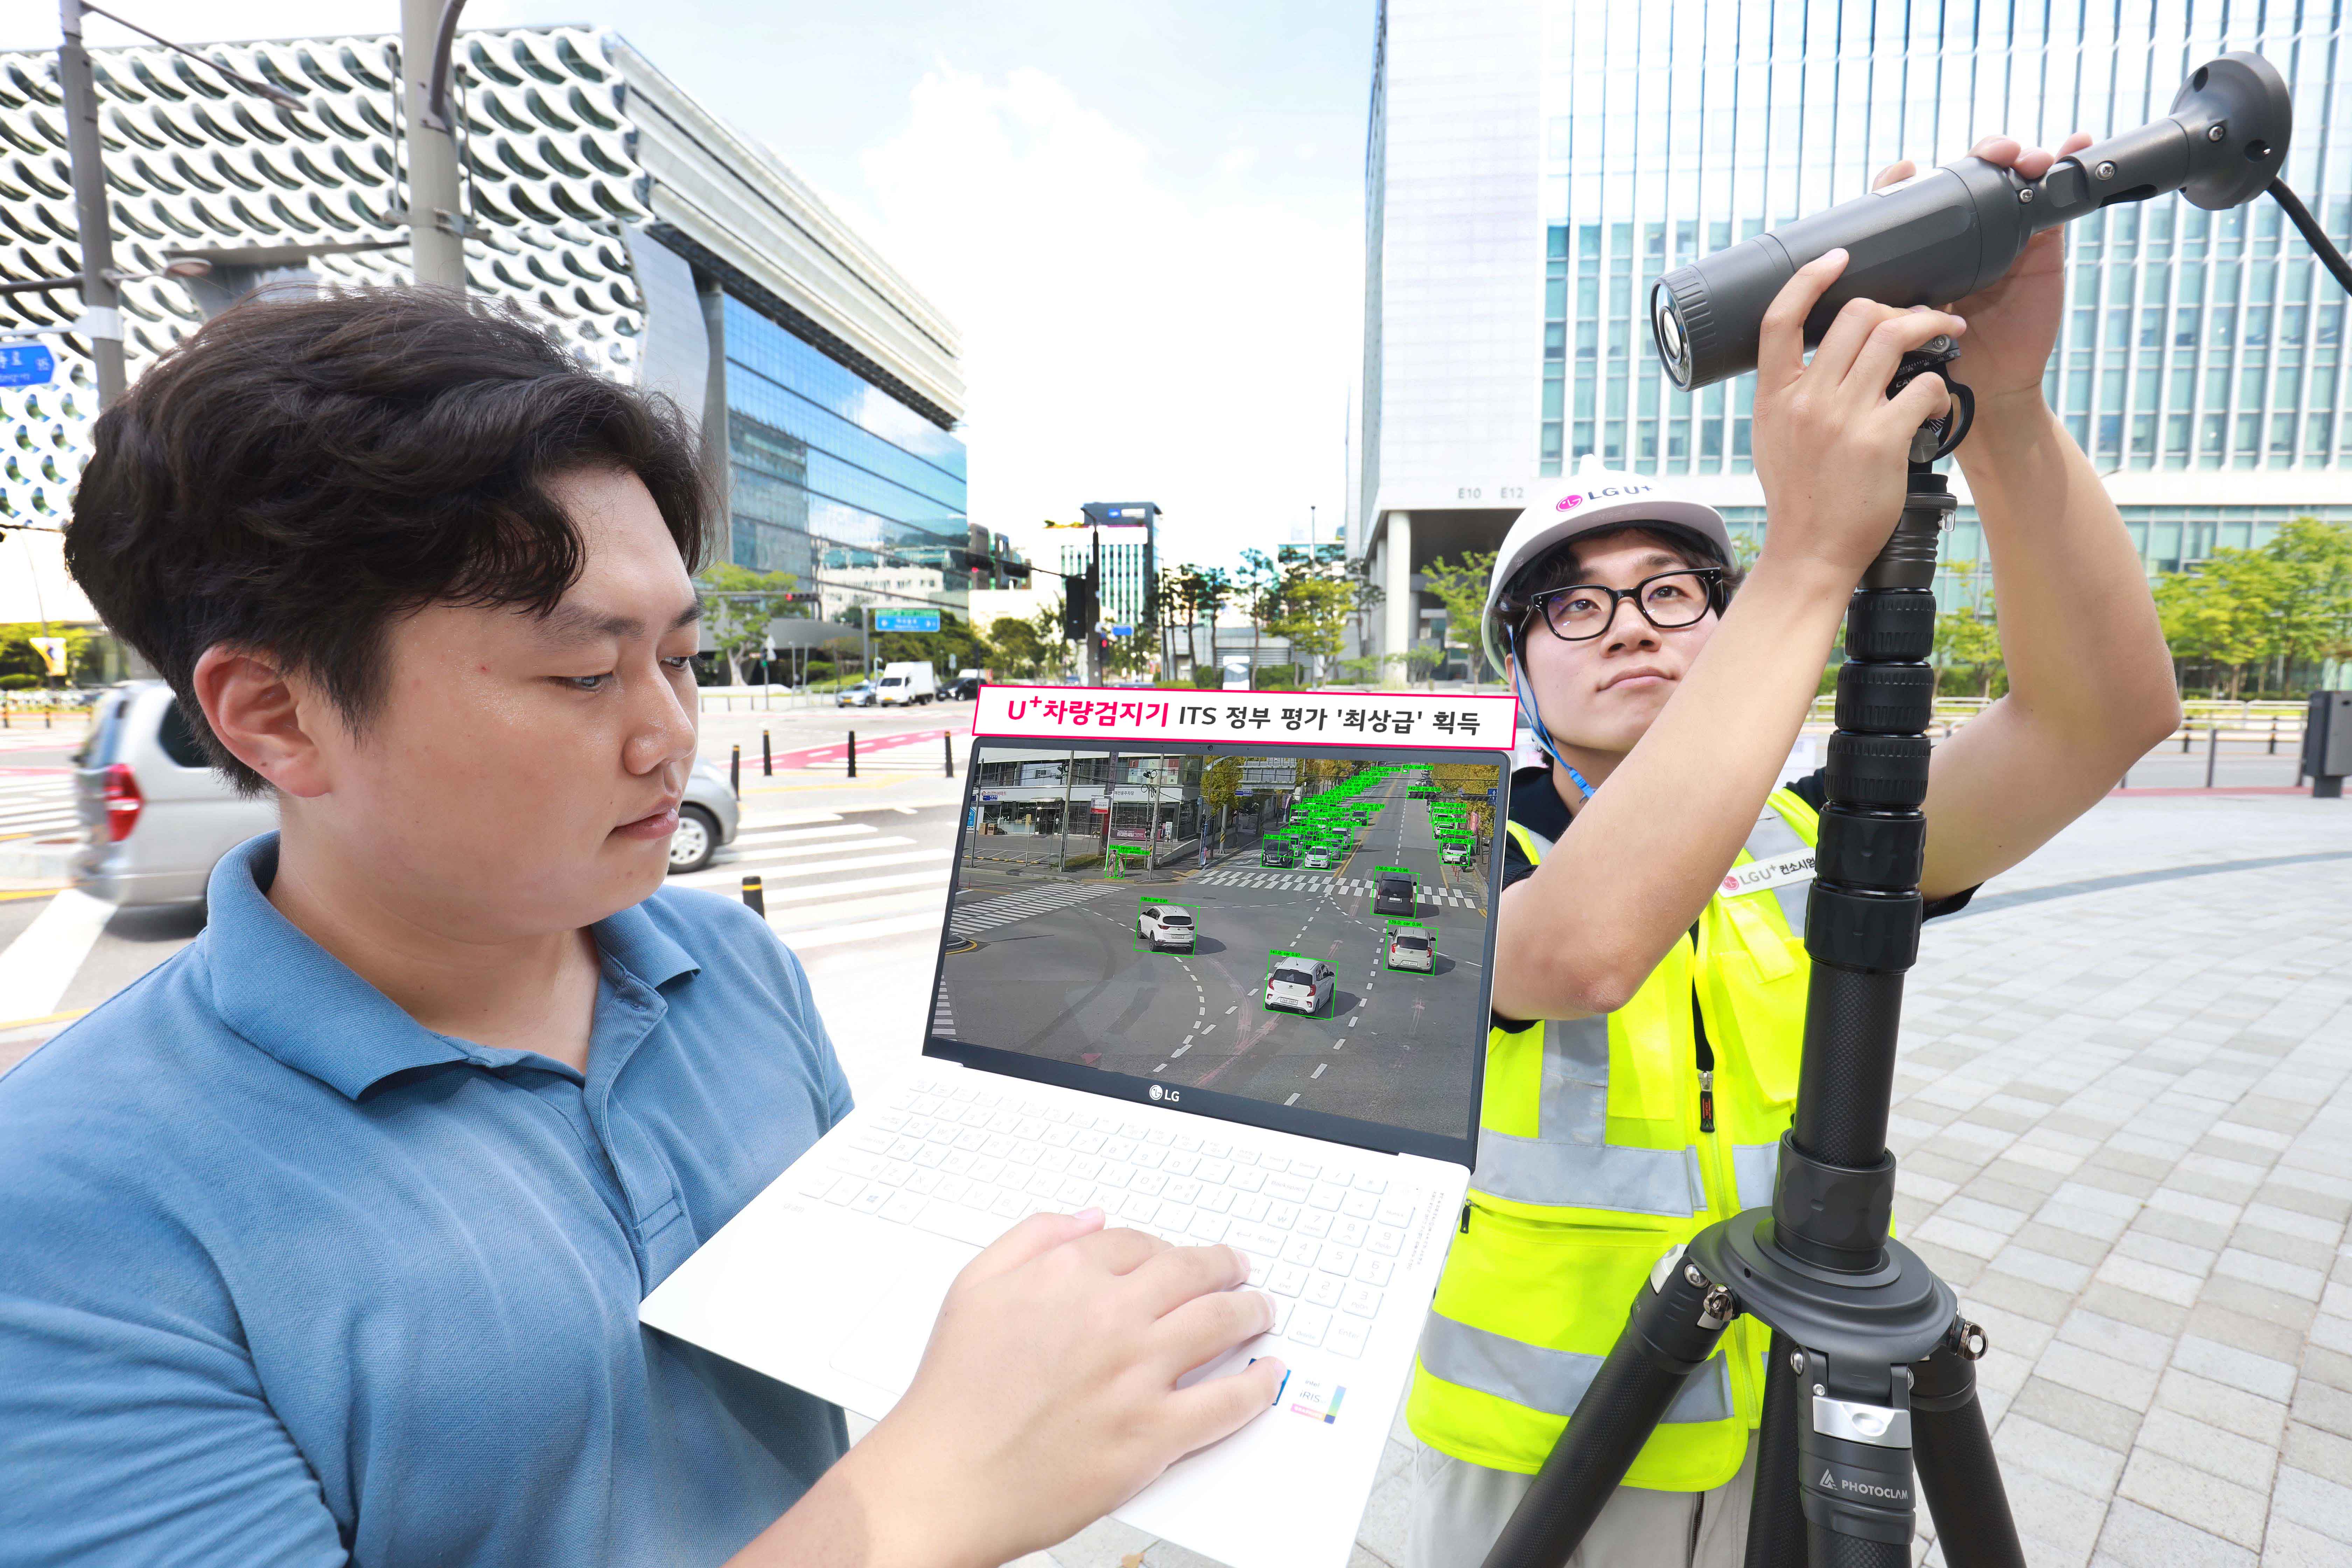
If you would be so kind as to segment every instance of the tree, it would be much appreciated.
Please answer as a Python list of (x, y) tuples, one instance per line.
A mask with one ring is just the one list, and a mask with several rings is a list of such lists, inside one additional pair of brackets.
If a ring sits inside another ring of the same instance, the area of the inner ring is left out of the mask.
[(2224, 546), (2192, 571), (2163, 574), (2155, 585), (2154, 595), (2162, 628), (2175, 660), (2205, 662), (2228, 668), (2232, 700), (2242, 688), (2245, 665), (2270, 656), (2277, 643), (2276, 620), (2286, 576), (2279, 563), (2257, 552)]
[(1234, 805), (1239, 799), (1242, 773), (1240, 759), (1226, 756), (1216, 761), (1206, 769), (1202, 777), (1202, 798), (1210, 808), (1222, 809)]
[(1294, 562), (1284, 569), (1267, 628), (1288, 641), (1295, 659), (1303, 653), (1316, 659), (1337, 653), (1353, 591), (1343, 572), (1334, 563)]
[(1034, 631), (1042, 651), (1041, 675), (1048, 675), (1056, 681), (1063, 679), (1068, 658), (1068, 643), (1064, 624), (1064, 602), (1058, 598), (1045, 604), (1030, 619), (1028, 623)]
[(1438, 597), (1446, 610), (1448, 637), (1458, 637), (1466, 645), (1473, 682), (1483, 680), (1483, 641), (1481, 626), (1488, 584), (1496, 557), (1496, 552), (1466, 552), (1458, 562), (1433, 561), (1423, 571), (1428, 590)]
[(2283, 660), (2311, 661), (2352, 658), (2352, 527), (2327, 523), (2308, 516), (2290, 520), (2263, 549), (2282, 567), (2284, 595), (2277, 610), (2277, 649)]
[(704, 621), (714, 645), (726, 659), (730, 685), (742, 685), (740, 664), (752, 651), (765, 647), (767, 622), (788, 615), (793, 604), (788, 596), (796, 586), (797, 575), (788, 572), (758, 572), (729, 562), (706, 568), (698, 583), (704, 597)]
[(1274, 559), (1262, 551), (1248, 549), (1242, 552), (1242, 568), (1234, 574), (1234, 588), (1253, 628), (1252, 669), (1258, 664), (1259, 640), (1270, 627), (1269, 623), (1280, 616), (1283, 573)]
[(1016, 679), (1035, 678), (1044, 668), (1049, 651), (1034, 621), (1008, 616), (993, 619), (988, 629), (988, 637), (996, 651), (997, 660), (993, 666), (1006, 677)]
[(1942, 690), (1943, 672), (1948, 667), (1965, 667), (1979, 678), (1979, 695), (1988, 698), (2003, 665), (1995, 609), (1990, 593), (1990, 576), (1976, 560), (1959, 560), (1949, 563), (1946, 570), (1963, 588), (1967, 602), (1958, 608), (1937, 615), (1933, 649), (1938, 690)]
[(1948, 665), (1970, 668), (1980, 677), (1980, 696), (1990, 698), (1993, 682), (2002, 668), (2002, 651), (1994, 616), (1967, 606), (1937, 616), (1934, 649), (1939, 673)]

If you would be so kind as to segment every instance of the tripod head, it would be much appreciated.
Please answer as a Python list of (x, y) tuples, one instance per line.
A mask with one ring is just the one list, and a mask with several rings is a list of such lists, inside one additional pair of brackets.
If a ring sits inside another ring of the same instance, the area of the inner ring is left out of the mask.
[[(2165, 116), (2058, 161), (2037, 181), (1971, 155), (1780, 226), (1665, 274), (1652, 285), (1651, 315), (1656, 348), (1668, 375), (1684, 390), (1695, 390), (1756, 368), (1762, 314), (1796, 268), (1833, 248), (1847, 248), (1851, 260), (1806, 319), (1804, 342), (1814, 346), (1848, 300), (1864, 297), (1900, 308), (1957, 300), (2003, 276), (2035, 234), (2105, 206), (2179, 191), (2193, 205), (2212, 210), (2240, 205), (2279, 185), (2292, 128), (2292, 106), (2280, 73), (2258, 54), (2237, 51), (2212, 60), (2189, 75)], [(2281, 198), (2292, 215), (2300, 208), (2290, 193)]]

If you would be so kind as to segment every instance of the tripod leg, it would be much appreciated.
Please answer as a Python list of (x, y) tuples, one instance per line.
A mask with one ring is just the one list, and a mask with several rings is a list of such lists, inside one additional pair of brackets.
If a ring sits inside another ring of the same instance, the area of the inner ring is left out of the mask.
[(1948, 1568), (2024, 1568), (2025, 1563), (1976, 1390), (1973, 1362), (1985, 1346), (1982, 1332), (1970, 1323), (1956, 1322), (1953, 1331), (1926, 1361), (1915, 1364), (1912, 1399), (1914, 1452), (1918, 1479)]
[(1766, 1387), (1760, 1418), (1744, 1568), (1804, 1568), (1807, 1550), (1805, 1522), (1800, 1498), (1797, 1424), (1802, 1415), (1801, 1380), (1790, 1363), (1797, 1344), (1777, 1331), (1771, 1336)]
[(1715, 1349), (1734, 1310), (1727, 1292), (1708, 1281), (1676, 1251), (1638, 1295), (1627, 1325), (1578, 1405), (1565, 1431), (1486, 1558), (1483, 1568), (1559, 1568), (1573, 1552), (1687, 1380)]

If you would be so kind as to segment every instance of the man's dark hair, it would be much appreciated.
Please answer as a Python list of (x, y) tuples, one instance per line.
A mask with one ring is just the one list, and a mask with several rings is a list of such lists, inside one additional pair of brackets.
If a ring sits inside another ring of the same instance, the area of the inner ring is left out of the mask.
[(372, 714), (383, 693), (383, 640), (388, 622), (436, 602), (551, 611), (583, 568), (583, 544), (572, 518), (547, 494), (547, 481), (564, 472), (601, 467), (635, 473), (651, 494), (690, 572), (701, 563), (709, 510), (695, 433), (673, 403), (625, 387), (582, 366), (553, 334), (510, 306), (428, 289), (388, 289), (247, 300), (215, 318), (161, 360), (98, 421), (64, 542), (69, 569), (110, 626), (145, 657), (171, 685), (205, 752), (247, 794), (266, 783), (218, 742), (192, 692), (193, 668), (206, 648), (224, 642), (262, 650), (317, 680), (355, 730)]

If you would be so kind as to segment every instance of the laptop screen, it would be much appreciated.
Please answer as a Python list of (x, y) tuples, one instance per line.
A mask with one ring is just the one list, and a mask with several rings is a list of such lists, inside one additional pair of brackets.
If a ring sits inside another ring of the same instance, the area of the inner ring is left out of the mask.
[(1147, 749), (986, 739), (973, 744), (928, 1049), (977, 1066), (1349, 1143), (1470, 1162), (1487, 1028), (1498, 818), (1507, 806), (1507, 760), (1504, 753), (1158, 742)]

